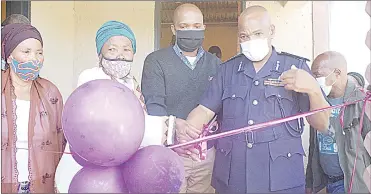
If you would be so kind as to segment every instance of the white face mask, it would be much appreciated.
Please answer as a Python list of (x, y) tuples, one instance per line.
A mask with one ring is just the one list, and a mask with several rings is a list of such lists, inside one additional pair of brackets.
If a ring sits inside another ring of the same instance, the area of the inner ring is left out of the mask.
[(336, 81), (332, 84), (330, 86), (326, 85), (326, 78), (332, 74), (333, 72), (331, 73), (325, 77), (322, 77), (316, 78), (317, 81), (327, 97), (330, 93), (332, 89), (332, 87), (336, 82)]
[(262, 60), (267, 56), (269, 52), (268, 39), (266, 38), (262, 39), (256, 39), (247, 41), (240, 43), (242, 51), (243, 54), (250, 60), (254, 62), (257, 62)]

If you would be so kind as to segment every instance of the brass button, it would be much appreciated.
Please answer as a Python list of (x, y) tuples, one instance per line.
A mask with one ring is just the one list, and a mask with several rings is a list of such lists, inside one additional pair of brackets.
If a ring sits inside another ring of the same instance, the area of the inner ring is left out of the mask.
[(259, 81), (257, 79), (255, 82), (254, 80), (254, 85), (257, 86), (259, 85)]
[(289, 153), (286, 155), (290, 158), (291, 157), (291, 153)]
[(255, 105), (259, 104), (258, 103), (258, 101), (257, 100), (253, 100), (252, 104)]

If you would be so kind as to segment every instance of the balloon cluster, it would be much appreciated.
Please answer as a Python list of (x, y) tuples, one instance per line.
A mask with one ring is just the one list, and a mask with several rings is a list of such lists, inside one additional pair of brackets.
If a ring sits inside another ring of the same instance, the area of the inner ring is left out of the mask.
[(145, 127), (143, 110), (138, 100), (131, 90), (123, 85), (117, 82), (109, 80), (95, 80), (86, 83), (77, 88), (68, 99), (63, 112), (62, 123), (66, 138), (70, 145), (70, 150), (75, 161), (83, 167), (73, 178), (69, 187), (69, 193), (178, 193), (184, 177), (184, 171), (183, 162), (175, 152), (163, 146), (148, 146), (140, 149), (140, 145), (143, 139)]

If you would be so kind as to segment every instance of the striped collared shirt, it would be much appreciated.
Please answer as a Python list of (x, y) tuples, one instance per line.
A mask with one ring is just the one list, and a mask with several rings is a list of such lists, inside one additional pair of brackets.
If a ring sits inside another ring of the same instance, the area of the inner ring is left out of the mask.
[(189, 68), (193, 70), (196, 66), (197, 63), (204, 54), (205, 52), (203, 48), (201, 47), (199, 48), (197, 52), (196, 59), (193, 64), (191, 64), (182, 52), (178, 45), (176, 43), (173, 47), (173, 48), (175, 52), (180, 58)]

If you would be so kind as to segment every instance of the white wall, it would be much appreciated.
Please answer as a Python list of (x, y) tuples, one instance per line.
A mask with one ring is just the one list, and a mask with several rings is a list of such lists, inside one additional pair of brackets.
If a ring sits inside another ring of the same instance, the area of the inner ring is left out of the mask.
[(64, 101), (66, 100), (68, 95), (72, 92), (74, 85), (73, 75), (74, 57), (74, 1), (59, 1), (55, 2), (45, 1), (31, 1), (31, 22), (40, 32), (42, 36), (44, 44), (44, 51), (45, 59), (44, 66), (41, 71), (40, 75), (51, 81), (58, 87), (62, 94)]
[(137, 52), (134, 57), (133, 74), (140, 82), (143, 63), (146, 56), (153, 51), (154, 45), (154, 2), (115, 1), (31, 1), (31, 20), (33, 25), (39, 29), (43, 37), (44, 41), (45, 66), (41, 72), (42, 76), (52, 81), (60, 89), (65, 102), (67, 98), (76, 87), (78, 75), (85, 69), (93, 67), (98, 65), (95, 43), (95, 36), (96, 32), (103, 23), (110, 20), (116, 20), (121, 21), (129, 25), (135, 33), (137, 41)]
[(313, 6), (312, 10), (313, 40), (313, 58), (324, 52), (329, 50), (329, 24), (330, 16), (329, 12), (330, 8), (330, 1), (314, 1), (312, 2)]
[(250, 1), (246, 3), (247, 6), (256, 5), (260, 5), (264, 7), (268, 10), (270, 14), (272, 19), (272, 23), (276, 26), (276, 33), (273, 42), (277, 49), (297, 55), (312, 59), (313, 42), (312, 35), (312, 1), (288, 1), (284, 8), (278, 2), (274, 1)]
[(371, 18), (365, 13), (365, 9), (366, 1), (333, 1), (329, 3), (331, 7), (330, 22), (330, 49), (342, 53), (345, 57), (348, 63), (348, 72), (353, 71), (357, 72), (364, 75), (367, 66), (370, 62), (370, 51), (365, 44), (365, 38), (367, 33), (370, 28), (371, 24)]

